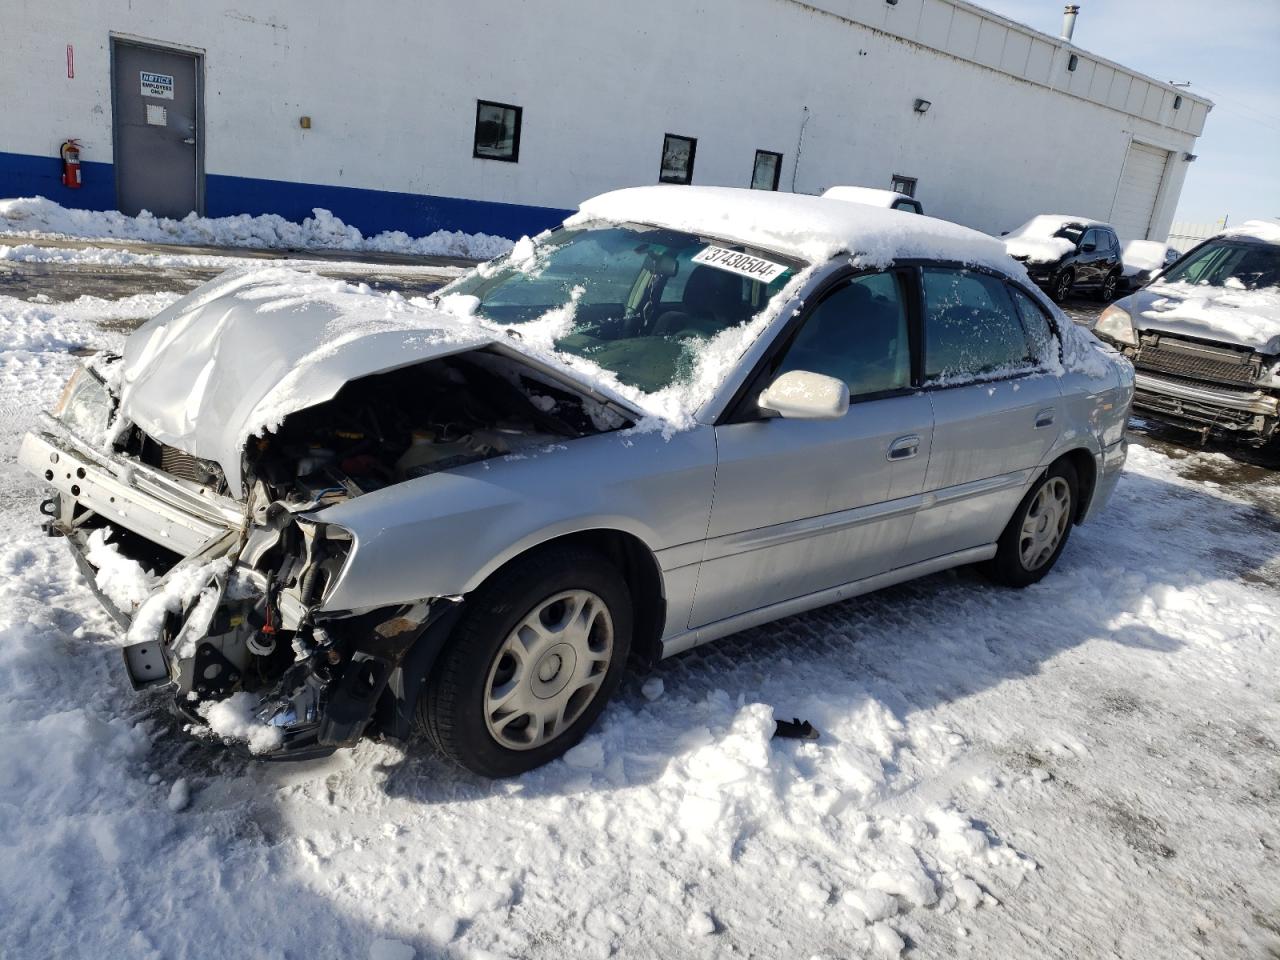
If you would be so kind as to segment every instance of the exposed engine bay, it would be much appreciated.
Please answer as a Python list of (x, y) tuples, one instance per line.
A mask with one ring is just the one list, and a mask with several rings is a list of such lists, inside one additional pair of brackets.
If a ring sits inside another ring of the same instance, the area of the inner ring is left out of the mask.
[[(461, 605), (460, 598), (421, 598), (390, 609), (321, 611), (326, 591), (339, 575), (352, 544), (350, 532), (325, 521), (325, 508), (407, 482), (491, 458), (537, 456), (573, 439), (616, 429), (630, 422), (615, 409), (497, 351), (475, 350), (349, 381), (330, 400), (288, 415), (275, 429), (248, 440), (241, 465), (246, 491), (230, 491), (218, 465), (159, 443), (134, 426), (120, 432), (113, 453), (62, 477), (46, 472), (61, 494), (45, 504), (49, 532), (70, 537), (87, 576), (130, 631), (124, 658), (134, 687), (172, 686), (178, 708), (199, 726), (248, 742), (254, 754), (303, 759), (358, 740), (371, 725), (403, 737), (422, 670), (405, 658), (433, 656)], [(223, 531), (189, 553), (145, 513), (158, 498), (212, 522), (220, 515)], [(134, 610), (121, 610), (111, 589), (129, 563), (154, 589)], [(151, 498), (131, 510), (118, 494), (117, 484), (143, 481)], [(23, 455), (59, 462), (51, 447)], [(437, 640), (419, 643), (436, 626)]]

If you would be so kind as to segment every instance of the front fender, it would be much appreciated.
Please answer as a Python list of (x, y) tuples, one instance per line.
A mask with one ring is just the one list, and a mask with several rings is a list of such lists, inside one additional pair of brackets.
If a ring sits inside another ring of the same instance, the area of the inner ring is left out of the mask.
[(578, 439), (523, 458), (497, 458), (399, 484), (311, 514), (317, 522), (336, 524), (351, 532), (353, 543), (341, 572), (325, 595), (321, 609), (325, 611), (360, 610), (432, 597), (466, 595), (503, 564), (540, 543), (574, 532), (603, 529), (618, 530), (635, 536), (653, 552), (704, 539), (710, 510), (715, 460), (714, 435), (709, 427), (699, 426), (664, 439), (660, 434), (609, 434)]

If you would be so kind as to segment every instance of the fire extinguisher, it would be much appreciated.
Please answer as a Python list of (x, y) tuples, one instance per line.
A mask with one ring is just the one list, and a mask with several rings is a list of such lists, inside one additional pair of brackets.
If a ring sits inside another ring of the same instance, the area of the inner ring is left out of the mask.
[(62, 182), (64, 186), (73, 189), (81, 188), (80, 149), (79, 141), (75, 139), (69, 139), (62, 144), (60, 150), (62, 162)]

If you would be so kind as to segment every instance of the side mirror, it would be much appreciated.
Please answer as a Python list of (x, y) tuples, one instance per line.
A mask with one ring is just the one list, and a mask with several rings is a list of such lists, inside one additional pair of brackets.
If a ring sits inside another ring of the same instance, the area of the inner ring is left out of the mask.
[(1007, 236), (1010, 232), (1006, 230), (1007, 231), (1002, 231), (999, 236)]
[(759, 395), (758, 404), (761, 410), (787, 419), (810, 420), (837, 419), (845, 415), (849, 406), (849, 393), (847, 383), (832, 377), (812, 372), (796, 370), (782, 374)]
[(1081, 251), (1086, 253), (1095, 252), (1097, 248), (1095, 243), (1086, 243), (1081, 245)]

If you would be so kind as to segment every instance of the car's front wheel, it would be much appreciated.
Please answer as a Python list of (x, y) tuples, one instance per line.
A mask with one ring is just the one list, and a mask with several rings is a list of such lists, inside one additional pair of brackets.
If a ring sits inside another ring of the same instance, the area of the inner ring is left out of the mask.
[(1052, 285), (1051, 294), (1054, 301), (1060, 303), (1066, 300), (1070, 293), (1074, 283), (1074, 274), (1071, 268), (1065, 268), (1055, 276)]
[(1113, 270), (1104, 279), (1099, 294), (1101, 301), (1105, 303), (1109, 303), (1115, 299), (1120, 277), (1120, 272)]
[(593, 551), (567, 546), (541, 550), (519, 558), (467, 598), (468, 611), (455, 630), (432, 673), (419, 704), (419, 716), (433, 742), (446, 756), (475, 773), (490, 777), (515, 776), (555, 759), (577, 743), (595, 720), (618, 685), (630, 648), (632, 625), (631, 603), (625, 581), (611, 562)]
[(1068, 540), (1077, 509), (1079, 484), (1076, 470), (1067, 460), (1060, 460), (1051, 466), (1036, 482), (1022, 500), (997, 543), (997, 553), (987, 566), (988, 573), (997, 581), (1009, 586), (1021, 588), (1038, 582), (1053, 568)]

